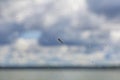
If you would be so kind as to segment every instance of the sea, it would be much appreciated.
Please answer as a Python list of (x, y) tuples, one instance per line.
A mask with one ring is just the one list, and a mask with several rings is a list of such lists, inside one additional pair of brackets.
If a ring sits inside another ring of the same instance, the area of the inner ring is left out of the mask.
[(21, 70), (23, 69), (16, 70), (18, 69), (12, 70), (13, 69), (6, 70), (2, 69), (1, 71), (0, 69), (0, 80), (120, 80), (120, 69), (113, 70), (107, 69), (109, 70), (101, 69), (77, 69), (73, 70), (75, 69), (64, 70), (66, 69), (60, 70), (62, 69), (58, 70), (47, 70), (43, 69), (45, 70), (37, 69), (25, 69)]

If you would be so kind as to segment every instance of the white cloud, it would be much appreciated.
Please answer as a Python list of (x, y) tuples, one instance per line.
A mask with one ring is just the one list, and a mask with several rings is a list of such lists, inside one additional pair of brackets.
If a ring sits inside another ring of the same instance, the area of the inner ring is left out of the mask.
[(82, 38), (85, 39), (89, 39), (91, 34), (92, 33), (88, 30), (86, 31), (84, 31), (81, 35)]
[(50, 25), (52, 25), (56, 23), (57, 21), (57, 20), (54, 14), (48, 14), (44, 17), (43, 21), (43, 25), (46, 27), (50, 27)]
[(16, 42), (14, 46), (17, 50), (22, 51), (23, 51), (27, 50), (30, 46), (34, 45), (35, 41), (36, 40), (28, 39), (21, 38), (17, 40), (16, 41)]
[(6, 57), (10, 51), (10, 47), (8, 46), (3, 46), (1, 47), (0, 48), (0, 64), (4, 64), (6, 60)]
[(120, 38), (120, 30), (112, 30), (111, 33), (111, 40), (114, 42), (119, 42)]

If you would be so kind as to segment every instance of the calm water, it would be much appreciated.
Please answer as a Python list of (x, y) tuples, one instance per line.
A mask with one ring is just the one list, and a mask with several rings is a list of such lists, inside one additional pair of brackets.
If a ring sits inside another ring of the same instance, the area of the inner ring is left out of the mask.
[(0, 70), (0, 80), (120, 80), (120, 70)]

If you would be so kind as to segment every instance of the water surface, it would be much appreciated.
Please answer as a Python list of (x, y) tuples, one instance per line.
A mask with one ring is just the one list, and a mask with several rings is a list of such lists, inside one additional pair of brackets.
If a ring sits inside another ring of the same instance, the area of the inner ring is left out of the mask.
[(79, 70), (41, 70), (37, 69), (39, 70), (0, 70), (0, 80), (120, 80), (120, 70), (81, 70), (83, 69)]

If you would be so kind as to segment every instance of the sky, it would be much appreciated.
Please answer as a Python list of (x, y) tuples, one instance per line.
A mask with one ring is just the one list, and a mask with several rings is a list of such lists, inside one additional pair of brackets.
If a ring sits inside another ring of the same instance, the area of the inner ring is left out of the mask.
[[(120, 41), (119, 43), (120, 37), (120, 0), (0, 0), (0, 66), (69, 66), (67, 65), (74, 66), (101, 66), (116, 65), (120, 65)], [(64, 44), (60, 44), (57, 40), (59, 38), (63, 39)]]

